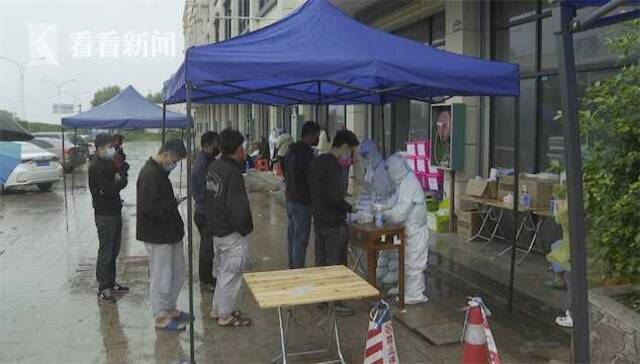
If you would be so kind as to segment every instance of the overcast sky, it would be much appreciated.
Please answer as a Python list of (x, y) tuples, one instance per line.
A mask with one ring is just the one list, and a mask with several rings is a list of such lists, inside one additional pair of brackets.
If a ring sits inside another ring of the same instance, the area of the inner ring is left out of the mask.
[[(163, 83), (180, 64), (183, 52), (182, 15), (184, 0), (0, 0), (0, 57), (9, 57), (23, 62), (33, 58), (46, 57), (45, 61), (34, 62), (25, 69), (25, 107), (27, 120), (59, 124), (61, 115), (52, 114), (52, 102), (74, 103), (74, 97), (66, 93), (77, 94), (86, 111), (95, 91), (103, 86), (118, 85), (123, 88), (130, 84), (143, 93), (160, 91)], [(0, 59), (0, 109), (20, 112), (18, 66)], [(62, 86), (62, 92), (59, 97), (57, 86), (43, 79), (60, 82), (76, 79)]]

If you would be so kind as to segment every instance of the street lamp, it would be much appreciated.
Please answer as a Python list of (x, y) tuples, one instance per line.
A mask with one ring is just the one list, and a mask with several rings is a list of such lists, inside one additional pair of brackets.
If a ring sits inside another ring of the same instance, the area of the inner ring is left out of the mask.
[(56, 87), (57, 89), (57, 94), (59, 98), (61, 94), (63, 86), (69, 83), (74, 82), (77, 80), (75, 78), (60, 82), (55, 81), (42, 77), (44, 78), (41, 78), (42, 81), (50, 83)]
[(73, 99), (75, 104), (78, 106), (80, 114), (82, 111), (82, 102), (80, 99), (81, 96), (89, 94), (89, 92), (87, 92), (73, 93), (68, 91), (64, 91), (65, 94), (71, 96), (72, 96)]
[(31, 63), (36, 61), (45, 60), (45, 57), (39, 57), (35, 58), (22, 62), (8, 57), (0, 56), (0, 60), (4, 60), (10, 62), (14, 64), (18, 67), (19, 73), (19, 88), (20, 110), (20, 117), (24, 120), (26, 119), (25, 110), (25, 88), (24, 84), (25, 76), (25, 70), (27, 66)]

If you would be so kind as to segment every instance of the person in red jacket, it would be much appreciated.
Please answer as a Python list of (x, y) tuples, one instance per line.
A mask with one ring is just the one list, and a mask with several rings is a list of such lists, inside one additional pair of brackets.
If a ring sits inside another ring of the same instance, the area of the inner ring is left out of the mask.
[(112, 161), (114, 168), (120, 175), (124, 176), (128, 176), (129, 165), (126, 161), (126, 155), (124, 152), (122, 147), (124, 138), (122, 134), (114, 134), (112, 144), (114, 148), (116, 153), (113, 158)]

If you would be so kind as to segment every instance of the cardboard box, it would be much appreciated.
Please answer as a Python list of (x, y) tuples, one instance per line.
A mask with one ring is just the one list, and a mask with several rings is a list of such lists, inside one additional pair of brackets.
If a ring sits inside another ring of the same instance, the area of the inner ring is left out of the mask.
[[(521, 176), (519, 180), (519, 187), (518, 191), (520, 195), (524, 186), (526, 186), (531, 198), (531, 207), (549, 207), (549, 202), (553, 197), (553, 187), (555, 182), (552, 180), (547, 180), (536, 178)], [(513, 192), (514, 176), (502, 176), (500, 178), (498, 190), (498, 199), (501, 199), (508, 194)]]
[(477, 234), (480, 227), (482, 221), (482, 217), (479, 211), (460, 211), (458, 215), (457, 224), (457, 233), (466, 237), (469, 238)]
[(469, 238), (475, 235), (478, 231), (482, 222), (482, 214), (478, 211), (459, 211), (457, 215), (457, 233), (466, 237)]
[(497, 199), (498, 195), (498, 181), (491, 181), (484, 179), (471, 179), (467, 181), (465, 193), (468, 195), (478, 197), (490, 199)]

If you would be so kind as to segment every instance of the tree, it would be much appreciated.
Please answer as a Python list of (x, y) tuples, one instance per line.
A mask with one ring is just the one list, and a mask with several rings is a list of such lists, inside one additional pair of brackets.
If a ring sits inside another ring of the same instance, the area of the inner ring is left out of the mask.
[(119, 86), (116, 85), (104, 87), (95, 92), (91, 105), (95, 107), (109, 100), (118, 94), (121, 90)]
[(163, 95), (161, 92), (157, 92), (155, 93), (149, 92), (146, 97), (147, 100), (154, 103), (159, 104), (163, 103), (164, 100)]
[[(618, 74), (596, 83), (587, 90), (587, 95), (582, 101), (579, 117), (583, 132), (589, 142), (584, 157), (584, 173), (583, 177), (588, 238), (590, 246), (597, 256), (605, 262), (610, 276), (640, 278), (640, 101), (640, 60), (636, 58), (634, 62), (624, 66)], [(640, 20), (635, 20), (628, 29), (609, 41), (609, 46), (625, 59), (640, 54)]]

